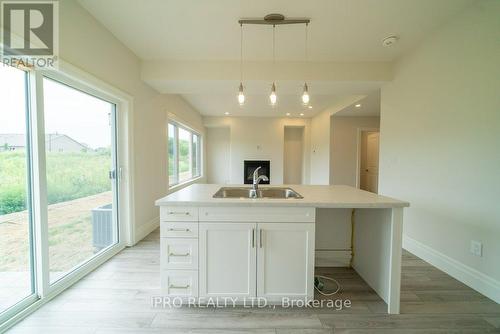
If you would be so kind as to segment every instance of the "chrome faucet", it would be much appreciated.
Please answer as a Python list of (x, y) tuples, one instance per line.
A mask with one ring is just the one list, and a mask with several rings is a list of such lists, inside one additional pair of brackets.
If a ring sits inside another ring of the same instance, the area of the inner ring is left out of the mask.
[(253, 186), (251, 192), (251, 196), (252, 198), (256, 198), (257, 197), (257, 193), (258, 187), (260, 181), (269, 181), (268, 177), (265, 175), (258, 175), (258, 171), (263, 167), (260, 166), (256, 168), (253, 173)]

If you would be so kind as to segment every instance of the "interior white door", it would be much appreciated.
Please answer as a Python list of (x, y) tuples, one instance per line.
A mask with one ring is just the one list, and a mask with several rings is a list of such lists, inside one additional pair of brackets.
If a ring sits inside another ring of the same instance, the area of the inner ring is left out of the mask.
[(379, 163), (379, 132), (372, 132), (367, 135), (367, 165), (366, 169), (367, 183), (368, 191), (375, 193), (379, 192), (378, 191), (378, 185)]
[(199, 247), (200, 253), (199, 276), (199, 293), (200, 297), (255, 297), (256, 293), (256, 223), (236, 223), (226, 222), (224, 223), (200, 223), (199, 230)]
[(284, 297), (300, 299), (312, 299), (314, 282), (314, 223), (258, 223), (257, 260), (257, 296), (265, 298), (269, 301), (279, 301)]

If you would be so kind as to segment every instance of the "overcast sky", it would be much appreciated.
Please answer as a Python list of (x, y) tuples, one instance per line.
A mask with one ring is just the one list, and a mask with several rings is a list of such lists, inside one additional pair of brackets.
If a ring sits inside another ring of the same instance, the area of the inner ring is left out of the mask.
[[(44, 79), (45, 134), (54, 133), (65, 134), (82, 143), (86, 144), (92, 148), (109, 147), (111, 142), (111, 129), (109, 123), (109, 115), (112, 109), (112, 104), (48, 79)], [(25, 109), (24, 72), (0, 64), (0, 134), (25, 133)]]

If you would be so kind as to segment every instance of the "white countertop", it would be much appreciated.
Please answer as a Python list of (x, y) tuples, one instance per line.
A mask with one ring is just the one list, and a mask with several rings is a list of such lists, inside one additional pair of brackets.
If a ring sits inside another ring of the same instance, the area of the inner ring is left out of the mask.
[[(193, 184), (156, 201), (156, 206), (295, 206), (323, 208), (385, 208), (408, 207), (409, 203), (346, 186), (310, 185), (279, 185), (279, 187), (290, 187), (304, 197), (303, 199), (243, 199), (213, 198), (213, 196), (221, 187), (242, 186), (238, 185), (198, 184)], [(261, 187), (274, 187), (267, 185), (261, 185)]]

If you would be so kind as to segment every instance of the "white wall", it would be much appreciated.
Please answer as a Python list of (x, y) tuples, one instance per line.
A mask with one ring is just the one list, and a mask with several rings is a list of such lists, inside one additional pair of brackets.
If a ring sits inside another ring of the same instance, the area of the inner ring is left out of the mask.
[[(405, 211), (404, 233), (406, 237), (405, 246), (465, 282), (500, 302), (500, 80), (500, 1), (480, 1), (438, 30), (416, 50), (397, 64), (394, 81), (382, 87), (381, 119), (380, 193), (409, 201), (412, 206)], [(469, 253), (470, 240), (479, 240), (484, 244), (483, 257), (475, 257)]]
[(178, 96), (161, 95), (141, 81), (140, 74), (140, 60), (74, 0), (59, 1), (60, 11), (60, 57), (67, 62), (129, 94), (133, 97), (134, 123), (133, 127), (134, 135), (134, 154), (135, 164), (134, 187), (135, 215), (132, 219), (136, 228), (136, 235), (140, 238), (157, 224), (158, 210), (154, 205), (154, 201), (167, 193), (168, 185), (167, 171), (166, 110), (169, 109), (196, 123), (201, 124), (201, 117)]
[(220, 184), (226, 184), (230, 183), (230, 127), (211, 127), (206, 129), (206, 159), (207, 183)]
[(331, 126), (332, 135), (331, 152), (331, 159), (330, 180), (332, 184), (341, 185), (347, 185), (356, 187), (356, 182), (358, 171), (357, 165), (358, 155), (358, 129), (368, 128), (371, 129), (379, 129), (380, 117), (359, 117), (337, 116), (333, 116)]
[(274, 118), (268, 117), (204, 117), (204, 123), (206, 127), (216, 127), (225, 126), (230, 128), (230, 177), (229, 182), (233, 184), (239, 184), (243, 183), (243, 160), (271, 160), (271, 184), (283, 184), (283, 176), (284, 132), (285, 126), (304, 126), (304, 183), (307, 183), (309, 179), (309, 137), (310, 119), (304, 119)]
[(284, 184), (302, 184), (303, 171), (304, 165), (303, 153), (304, 139), (304, 127), (289, 127), (285, 127), (284, 136)]
[(348, 106), (365, 97), (355, 95), (353, 96), (349, 96), (343, 99), (336, 104), (321, 112), (314, 116), (311, 120), (311, 141), (310, 174), (310, 183), (324, 185), (332, 184), (330, 178), (330, 161), (331, 125), (331, 116)]
[(311, 166), (311, 171), (310, 180), (311, 184), (323, 184), (325, 185), (330, 184), (330, 172), (329, 174), (330, 166), (330, 122), (331, 112), (327, 111), (324, 111), (311, 119), (311, 156), (310, 160)]

